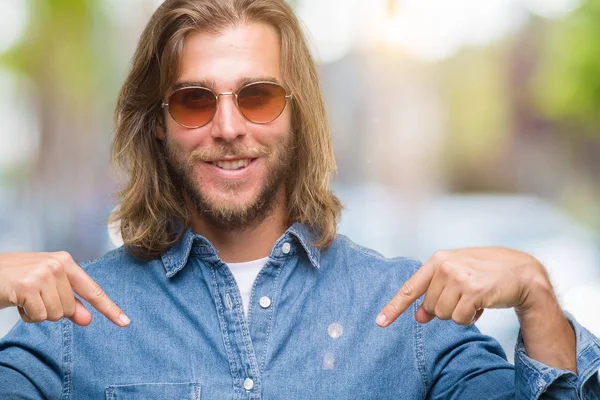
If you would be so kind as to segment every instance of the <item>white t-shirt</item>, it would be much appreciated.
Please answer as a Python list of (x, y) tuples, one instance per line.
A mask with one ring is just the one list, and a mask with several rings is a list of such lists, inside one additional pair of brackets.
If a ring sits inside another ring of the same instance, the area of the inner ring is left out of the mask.
[(246, 317), (248, 314), (250, 296), (253, 284), (258, 274), (267, 262), (269, 257), (264, 258), (247, 262), (233, 263), (226, 263), (234, 276), (238, 285), (241, 294), (243, 307)]

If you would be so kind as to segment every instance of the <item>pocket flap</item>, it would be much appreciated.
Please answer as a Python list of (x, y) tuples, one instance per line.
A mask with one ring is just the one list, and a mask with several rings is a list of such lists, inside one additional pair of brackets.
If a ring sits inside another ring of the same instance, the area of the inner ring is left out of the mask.
[(200, 400), (200, 383), (191, 382), (189, 383), (146, 383), (123, 385), (113, 385), (106, 387), (106, 400), (122, 399), (131, 400), (152, 400), (157, 399), (190, 400)]

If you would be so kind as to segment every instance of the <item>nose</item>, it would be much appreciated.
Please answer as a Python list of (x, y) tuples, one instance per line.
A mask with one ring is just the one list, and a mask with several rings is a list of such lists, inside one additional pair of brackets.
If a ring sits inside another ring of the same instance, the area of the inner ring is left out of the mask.
[(238, 138), (245, 135), (245, 120), (243, 116), (236, 106), (236, 99), (234, 93), (223, 93), (219, 95), (217, 109), (213, 118), (212, 131), (212, 135), (216, 140), (220, 139), (228, 142), (233, 141)]

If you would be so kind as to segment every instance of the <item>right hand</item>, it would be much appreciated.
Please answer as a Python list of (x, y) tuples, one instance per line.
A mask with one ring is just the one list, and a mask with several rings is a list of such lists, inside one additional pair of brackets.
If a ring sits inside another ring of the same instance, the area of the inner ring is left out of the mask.
[(62, 251), (49, 253), (14, 253), (0, 254), (0, 309), (12, 306), (16, 306), (23, 321), (28, 323), (39, 322), (46, 320), (57, 321), (64, 317), (81, 326), (88, 326), (91, 322), (92, 316), (80, 300), (74, 296), (73, 291), (89, 303), (112, 322), (121, 327), (129, 325), (120, 319), (122, 312), (118, 306), (107, 296), (99, 285), (79, 266), (75, 262), (69, 253)]

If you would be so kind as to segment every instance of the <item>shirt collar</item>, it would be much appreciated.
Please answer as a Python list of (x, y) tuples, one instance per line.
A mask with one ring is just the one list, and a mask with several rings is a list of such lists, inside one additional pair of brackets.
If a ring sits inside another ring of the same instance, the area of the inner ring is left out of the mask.
[(320, 269), (320, 257), (321, 253), (319, 248), (313, 245), (313, 244), (317, 239), (313, 232), (306, 225), (296, 222), (290, 227), (278, 242), (281, 242), (286, 236), (293, 235), (300, 244), (308, 256), (310, 262), (316, 269)]
[[(167, 277), (171, 278), (186, 265), (192, 248), (196, 246), (203, 256), (216, 256), (217, 252), (213, 245), (203, 236), (192, 231), (191, 228), (187, 228), (182, 235), (180, 239), (168, 248), (161, 256), (162, 261), (165, 268)], [(315, 236), (309, 228), (303, 224), (295, 221), (276, 242), (271, 252), (271, 257), (278, 258), (286, 255), (282, 249), (285, 243), (296, 242), (294, 247), (299, 248), (306, 254), (312, 266), (319, 270), (320, 266), (320, 250), (312, 244), (315, 240)]]

